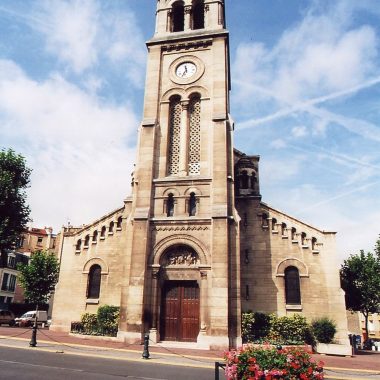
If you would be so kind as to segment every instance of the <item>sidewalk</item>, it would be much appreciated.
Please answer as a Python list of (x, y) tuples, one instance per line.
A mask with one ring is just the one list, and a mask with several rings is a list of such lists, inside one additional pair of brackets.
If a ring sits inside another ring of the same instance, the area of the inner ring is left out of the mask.
[[(37, 336), (37, 347), (30, 349), (29, 344), (32, 329), (0, 327), (0, 346), (59, 353), (73, 355), (97, 357), (127, 361), (141, 361), (152, 364), (161, 364), (213, 369), (216, 361), (223, 362), (223, 351), (200, 350), (187, 348), (185, 343), (181, 348), (172, 347), (168, 344), (164, 346), (149, 346), (150, 360), (142, 359), (143, 345), (130, 345), (112, 340), (101, 340), (95, 337), (83, 337), (72, 336), (67, 333), (54, 332), (47, 329), (39, 329)], [(342, 357), (319, 355), (313, 355), (317, 361), (322, 360), (325, 364), (326, 379), (335, 379), (344, 380), (348, 379), (363, 380), (369, 379), (374, 380), (380, 380), (380, 352), (362, 351), (353, 357)]]

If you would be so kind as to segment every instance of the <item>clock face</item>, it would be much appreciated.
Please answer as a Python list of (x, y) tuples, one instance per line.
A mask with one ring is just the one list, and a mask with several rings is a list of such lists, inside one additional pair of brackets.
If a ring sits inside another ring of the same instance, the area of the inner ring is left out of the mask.
[(194, 63), (190, 62), (184, 62), (177, 67), (175, 72), (177, 76), (177, 77), (185, 79), (188, 78), (192, 77), (196, 72), (197, 71), (197, 67)]

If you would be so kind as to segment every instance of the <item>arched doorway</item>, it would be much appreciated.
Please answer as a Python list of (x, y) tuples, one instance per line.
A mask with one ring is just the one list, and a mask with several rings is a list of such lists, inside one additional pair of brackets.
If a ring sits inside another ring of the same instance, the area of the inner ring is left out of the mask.
[(196, 252), (190, 247), (183, 245), (176, 245), (167, 249), (160, 260), (161, 267), (163, 271), (161, 286), (160, 332), (160, 336), (161, 340), (172, 341), (196, 342), (200, 329), (200, 290), (197, 278), (199, 275), (198, 267), (199, 263), (199, 258)]

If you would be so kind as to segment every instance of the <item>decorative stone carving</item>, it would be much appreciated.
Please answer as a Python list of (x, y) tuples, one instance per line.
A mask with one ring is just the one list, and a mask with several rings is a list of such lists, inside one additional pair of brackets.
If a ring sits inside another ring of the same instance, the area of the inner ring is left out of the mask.
[(199, 265), (200, 261), (198, 255), (194, 251), (187, 247), (177, 247), (172, 249), (164, 256), (162, 264), (163, 267), (181, 266), (184, 267), (193, 267)]

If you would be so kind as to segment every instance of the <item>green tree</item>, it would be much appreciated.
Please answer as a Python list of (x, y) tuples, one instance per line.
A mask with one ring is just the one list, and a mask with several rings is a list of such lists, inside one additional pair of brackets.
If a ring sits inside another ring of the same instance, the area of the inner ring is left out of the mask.
[(29, 220), (30, 209), (26, 203), (26, 194), (25, 189), (29, 186), (31, 169), (26, 166), (26, 162), (23, 156), (17, 154), (11, 149), (6, 150), (2, 149), (0, 152), (0, 253), (3, 253), (5, 249), (11, 249), (20, 235)]
[(59, 264), (55, 255), (45, 251), (40, 250), (35, 252), (34, 252), (30, 260), (29, 264), (25, 265), (25, 264), (18, 265), (19, 275), (19, 282), (24, 291), (25, 296), (29, 301), (38, 305), (48, 302), (58, 280), (59, 272)]
[(349, 310), (361, 312), (365, 318), (365, 330), (368, 338), (368, 318), (369, 314), (378, 312), (380, 305), (380, 240), (376, 242), (375, 254), (370, 252), (366, 253), (361, 249), (360, 254), (352, 255), (344, 262), (340, 270), (341, 282), (342, 287), (346, 294), (346, 306)]

